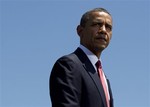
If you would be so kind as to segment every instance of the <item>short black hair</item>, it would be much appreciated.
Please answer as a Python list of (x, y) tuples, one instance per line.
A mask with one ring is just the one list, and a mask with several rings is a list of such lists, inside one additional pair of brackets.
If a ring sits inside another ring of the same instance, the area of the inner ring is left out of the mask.
[(80, 22), (80, 24), (83, 28), (84, 27), (86, 23), (89, 19), (90, 18), (90, 14), (93, 12), (104, 12), (110, 15), (111, 17), (111, 15), (106, 9), (102, 8), (97, 8), (93, 9), (89, 11), (88, 11), (82, 15)]

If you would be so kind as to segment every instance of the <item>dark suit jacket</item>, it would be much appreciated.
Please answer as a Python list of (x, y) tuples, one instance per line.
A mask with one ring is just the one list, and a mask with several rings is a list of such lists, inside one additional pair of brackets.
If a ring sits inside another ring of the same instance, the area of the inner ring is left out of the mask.
[[(50, 77), (50, 94), (52, 105), (52, 107), (107, 107), (107, 106), (103, 89), (98, 75), (87, 56), (86, 55), (79, 47), (74, 53), (64, 56), (57, 60), (52, 70)], [(108, 79), (107, 79), (110, 95), (110, 107), (113, 107), (113, 101), (112, 94), (110, 86)]]

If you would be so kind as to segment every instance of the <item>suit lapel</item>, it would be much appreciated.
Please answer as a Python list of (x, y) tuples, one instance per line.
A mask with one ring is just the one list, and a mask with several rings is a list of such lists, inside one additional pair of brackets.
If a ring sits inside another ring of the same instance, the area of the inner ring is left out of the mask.
[(114, 107), (113, 104), (114, 106), (113, 101), (113, 97), (110, 84), (109, 80), (107, 78), (108, 90), (109, 88), (110, 100), (110, 107)]
[(97, 88), (99, 92), (99, 94), (100, 94), (102, 99), (104, 103), (104, 106), (107, 107), (106, 102), (104, 91), (102, 85), (102, 84), (98, 75), (90, 61), (87, 60), (85, 63), (85, 67), (87, 68), (85, 68), (91, 77)]
[(75, 53), (83, 64), (83, 66), (89, 74), (97, 88), (100, 95), (103, 101), (104, 105), (104, 107), (107, 107), (105, 96), (104, 91), (102, 86), (102, 82), (101, 84), (100, 79), (98, 75), (90, 61), (84, 52), (79, 48), (75, 51)]

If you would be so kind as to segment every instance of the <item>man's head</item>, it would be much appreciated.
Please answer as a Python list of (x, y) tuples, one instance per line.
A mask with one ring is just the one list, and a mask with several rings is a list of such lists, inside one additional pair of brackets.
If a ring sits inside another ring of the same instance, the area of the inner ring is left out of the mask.
[(106, 9), (102, 8), (95, 8), (95, 9), (88, 11), (82, 15), (80, 22), (80, 25), (84, 27), (86, 23), (90, 18), (92, 12), (103, 12), (108, 13), (111, 17), (111, 15)]
[(96, 55), (99, 57), (101, 53), (108, 45), (110, 41), (112, 34), (112, 19), (111, 15), (108, 11), (103, 8), (98, 8), (91, 10), (87, 12), (84, 14), (83, 15), (80, 22), (80, 25), (78, 25), (77, 30), (77, 32), (80, 37), (80, 43), (90, 50), (91, 51)]

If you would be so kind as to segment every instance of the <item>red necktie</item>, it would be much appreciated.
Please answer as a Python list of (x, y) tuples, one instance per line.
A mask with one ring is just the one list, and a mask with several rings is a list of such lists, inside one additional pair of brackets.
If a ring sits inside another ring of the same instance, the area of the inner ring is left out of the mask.
[(100, 79), (104, 90), (107, 104), (107, 107), (110, 107), (109, 99), (108, 94), (107, 88), (103, 75), (104, 77), (103, 72), (100, 60), (98, 60), (96, 64), (96, 65)]

